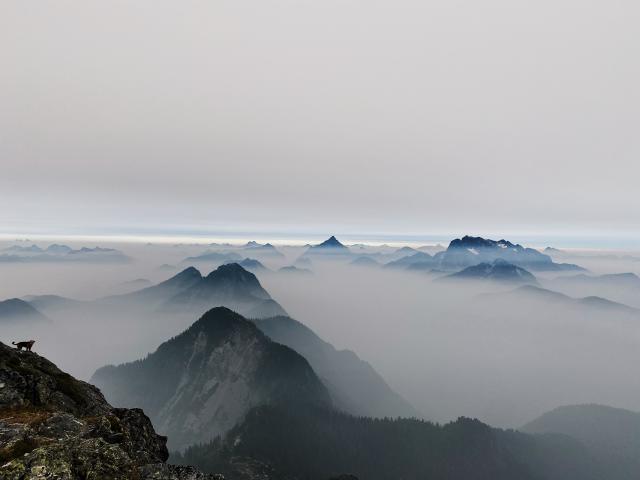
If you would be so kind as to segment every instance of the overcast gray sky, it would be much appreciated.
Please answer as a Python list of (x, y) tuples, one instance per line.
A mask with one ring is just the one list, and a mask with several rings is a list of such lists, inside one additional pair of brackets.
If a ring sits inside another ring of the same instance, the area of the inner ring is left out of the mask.
[(463, 232), (620, 232), (631, 236), (640, 232), (639, 199), (640, 154), (640, 5), (637, 1), (523, 0), (370, 0), (56, 1), (2, 0), (0, 15), (0, 227), (5, 232), (166, 232), (203, 230), (424, 233)]

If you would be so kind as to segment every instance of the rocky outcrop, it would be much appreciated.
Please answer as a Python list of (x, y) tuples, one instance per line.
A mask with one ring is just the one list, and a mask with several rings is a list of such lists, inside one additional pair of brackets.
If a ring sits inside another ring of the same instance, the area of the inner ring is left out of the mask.
[(222, 476), (202, 473), (192, 468), (165, 464), (168, 454), (165, 437), (156, 434), (149, 419), (141, 409), (112, 408), (97, 388), (87, 383), (79, 381), (58, 369), (53, 363), (35, 353), (16, 350), (0, 342), (0, 477), (4, 480), (56, 479), (63, 480), (81, 479), (110, 480), (152, 479), (165, 480), (221, 480)]

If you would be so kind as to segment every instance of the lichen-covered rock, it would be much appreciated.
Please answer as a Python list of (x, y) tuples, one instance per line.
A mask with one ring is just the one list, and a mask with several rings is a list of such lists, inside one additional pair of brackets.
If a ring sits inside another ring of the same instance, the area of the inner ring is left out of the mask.
[(20, 352), (0, 343), (0, 479), (5, 480), (143, 480), (147, 479), (168, 480), (223, 480), (221, 476), (204, 474), (190, 467), (171, 466), (164, 463), (168, 457), (165, 437), (156, 434), (148, 417), (139, 409), (124, 409), (111, 407), (97, 388), (87, 383), (79, 381), (58, 369), (54, 364), (32, 352)]

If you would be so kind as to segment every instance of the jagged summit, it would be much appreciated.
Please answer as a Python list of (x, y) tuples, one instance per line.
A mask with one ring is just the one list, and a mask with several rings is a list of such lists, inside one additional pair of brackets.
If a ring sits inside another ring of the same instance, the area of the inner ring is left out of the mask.
[(521, 245), (515, 244), (503, 239), (497, 241), (480, 237), (475, 237), (466, 235), (460, 239), (455, 239), (450, 242), (449, 247), (450, 249), (459, 248), (500, 248), (514, 248), (520, 250), (524, 249)]
[(497, 259), (501, 259), (520, 267), (533, 270), (546, 271), (585, 270), (575, 264), (555, 263), (550, 256), (531, 248), (527, 248), (504, 239), (498, 241), (479, 237), (465, 236), (451, 241), (446, 251), (437, 253), (434, 257), (434, 264), (437, 268), (445, 270), (457, 270), (483, 263), (491, 263)]

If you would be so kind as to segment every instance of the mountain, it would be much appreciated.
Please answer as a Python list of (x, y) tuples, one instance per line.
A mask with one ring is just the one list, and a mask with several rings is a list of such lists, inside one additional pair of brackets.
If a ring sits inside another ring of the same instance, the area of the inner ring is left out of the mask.
[(263, 406), (251, 410), (244, 419), (224, 437), (202, 445), (195, 445), (175, 457), (175, 462), (192, 464), (206, 471), (222, 472), (226, 478), (234, 479), (228, 467), (231, 458), (248, 457), (261, 461), (286, 474), (283, 478), (298, 478), (308, 480), (321, 480), (341, 472), (349, 472), (362, 479), (373, 480), (401, 479), (406, 480), (566, 480), (571, 479), (592, 480), (608, 478), (583, 445), (570, 437), (559, 435), (530, 435), (518, 432), (494, 429), (476, 420), (465, 418), (443, 425), (412, 419), (375, 419), (352, 416), (321, 408), (287, 409), (275, 406)]
[(421, 416), (409, 403), (391, 389), (380, 375), (366, 362), (362, 360), (350, 350), (336, 350), (333, 346), (316, 335), (312, 330), (292, 318), (281, 316), (253, 321), (260, 330), (273, 340), (289, 347), (302, 355), (308, 362), (329, 390), (334, 404), (337, 408), (355, 415), (377, 417), (417, 417)]
[(337, 240), (336, 236), (331, 236), (331, 237), (317, 245), (311, 247), (311, 249), (331, 249), (335, 248), (342, 249), (347, 249), (347, 247)]
[(360, 256), (350, 262), (350, 264), (355, 266), (362, 267), (380, 267), (380, 263), (379, 263), (374, 259), (368, 256)]
[(50, 320), (30, 304), (23, 300), (16, 298), (0, 301), (0, 325), (6, 326), (14, 326), (26, 324), (36, 324), (38, 323), (47, 324), (51, 322)]
[(601, 405), (589, 404), (583, 405), (563, 406), (546, 413), (524, 426), (519, 430), (529, 433), (562, 434), (575, 438), (585, 445), (605, 468), (607, 479), (626, 480), (634, 480), (640, 477), (640, 413)]
[(205, 277), (194, 267), (189, 267), (165, 281), (153, 286), (127, 294), (108, 297), (101, 302), (126, 306), (136, 305), (147, 310), (170, 314), (191, 315), (196, 318), (211, 308), (217, 306), (227, 306), (251, 318), (259, 318), (286, 314), (285, 310), (264, 290), (254, 274), (246, 270), (236, 263), (228, 263), (220, 266)]
[(580, 274), (572, 276), (566, 276), (555, 279), (558, 281), (575, 284), (594, 286), (599, 287), (612, 286), (616, 288), (627, 289), (635, 291), (640, 291), (640, 277), (633, 273), (627, 272), (628, 273), (604, 274), (605, 275), (592, 276), (584, 274)]
[(33, 245), (27, 246), (14, 245), (3, 249), (3, 251), (15, 253), (42, 253), (44, 249), (34, 244)]
[(195, 312), (199, 315), (215, 306), (226, 306), (233, 309), (250, 318), (280, 315), (287, 315), (284, 310), (268, 293), (262, 286), (254, 274), (246, 270), (236, 263), (223, 264), (208, 275), (197, 282), (168, 299), (164, 304), (164, 308), (171, 311), (184, 310)]
[(408, 256), (413, 255), (419, 252), (420, 251), (416, 249), (411, 247), (406, 246), (400, 248), (396, 250), (390, 254), (390, 259), (392, 260), (396, 260), (400, 258)]
[(302, 268), (292, 265), (288, 266), (285, 266), (278, 269), (278, 272), (286, 274), (297, 274), (308, 275), (313, 273), (312, 271), (306, 268)]
[(178, 268), (173, 265), (167, 264), (166, 263), (161, 265), (156, 269), (159, 271), (174, 271)]
[(389, 262), (384, 265), (385, 268), (406, 269), (411, 266), (419, 264), (422, 266), (430, 267), (434, 266), (434, 260), (432, 256), (423, 252), (419, 252), (412, 255), (405, 256), (397, 260)]
[(264, 272), (269, 270), (259, 261), (254, 259), (246, 258), (239, 262), (238, 263), (240, 266), (249, 271), (256, 272)]
[(538, 283), (535, 277), (529, 272), (523, 268), (516, 266), (501, 259), (497, 259), (492, 263), (483, 263), (466, 268), (459, 272), (442, 277), (440, 280), (479, 280), (513, 284), (532, 284), (536, 285)]
[(200, 272), (195, 267), (190, 266), (172, 277), (156, 285), (126, 294), (108, 297), (105, 300), (113, 302), (131, 301), (143, 304), (149, 307), (157, 306), (184, 291), (189, 289), (202, 282), (203, 278)]
[(153, 353), (141, 360), (123, 365), (104, 367), (95, 372), (92, 380), (114, 404), (122, 406), (138, 406), (143, 408), (158, 429), (169, 436), (169, 442), (173, 449), (181, 449), (191, 444), (207, 441), (229, 430), (253, 407), (260, 405), (280, 405), (288, 408), (297, 405), (315, 405), (328, 407), (332, 404), (327, 390), (304, 358), (288, 347), (273, 342), (250, 321), (223, 306), (210, 310), (183, 333), (164, 343)]
[(595, 275), (590, 275), (582, 274), (567, 276), (563, 276), (550, 280), (545, 281), (544, 285), (549, 288), (573, 296), (603, 296), (622, 303), (629, 303), (635, 306), (640, 306), (640, 277), (633, 273), (615, 273), (617, 274)]
[(433, 255), (439, 252), (446, 250), (446, 249), (447, 248), (440, 244), (436, 244), (438, 245), (428, 245), (422, 246), (417, 248), (417, 250), (425, 252), (430, 254)]
[(580, 298), (573, 298), (564, 294), (546, 289), (533, 285), (525, 285), (509, 292), (496, 293), (479, 295), (478, 299), (491, 299), (495, 301), (503, 301), (516, 302), (522, 309), (527, 306), (525, 302), (542, 302), (548, 305), (553, 305), (584, 313), (604, 313), (640, 316), (640, 310), (596, 296)]
[(529, 270), (546, 271), (585, 270), (578, 266), (571, 264), (562, 264), (554, 263), (551, 257), (531, 248), (526, 248), (503, 239), (498, 241), (477, 237), (465, 236), (465, 237), (451, 241), (446, 251), (437, 253), (433, 258), (434, 262), (438, 268), (445, 270), (457, 270), (482, 263), (491, 263), (496, 260), (500, 259)]
[(98, 247), (92, 248), (83, 247), (77, 250), (74, 250), (67, 246), (54, 244), (48, 247), (45, 250), (35, 245), (28, 247), (14, 246), (4, 250), (11, 253), (0, 255), (0, 262), (13, 263), (73, 262), (84, 263), (127, 263), (132, 260), (123, 253), (115, 249)]
[(350, 249), (340, 242), (335, 236), (331, 236), (331, 237), (317, 245), (312, 245), (307, 249), (303, 255), (303, 257), (319, 257), (326, 256), (329, 258), (337, 258), (351, 255)]
[(0, 342), (0, 476), (3, 480), (44, 479), (71, 479), (150, 480), (154, 479), (175, 480), (217, 480), (218, 476), (204, 474), (191, 468), (164, 464), (168, 457), (166, 438), (156, 434), (148, 418), (140, 409), (126, 409), (114, 408), (108, 404), (98, 389), (59, 370), (54, 364), (32, 352), (20, 352)]
[(234, 252), (217, 252), (206, 252), (200, 255), (188, 257), (181, 261), (182, 264), (207, 263), (216, 263), (220, 264), (237, 261), (241, 260), (243, 258), (240, 255)]
[(86, 303), (81, 301), (76, 300), (56, 295), (30, 295), (22, 298), (36, 309), (43, 312), (56, 312), (76, 307)]
[(249, 241), (243, 248), (243, 250), (248, 251), (253, 255), (261, 257), (280, 258), (286, 257), (279, 251), (270, 243), (260, 244), (253, 241)]
[(65, 254), (70, 253), (73, 249), (70, 247), (66, 245), (55, 244), (51, 244), (46, 248), (46, 252), (58, 255), (61, 254)]

